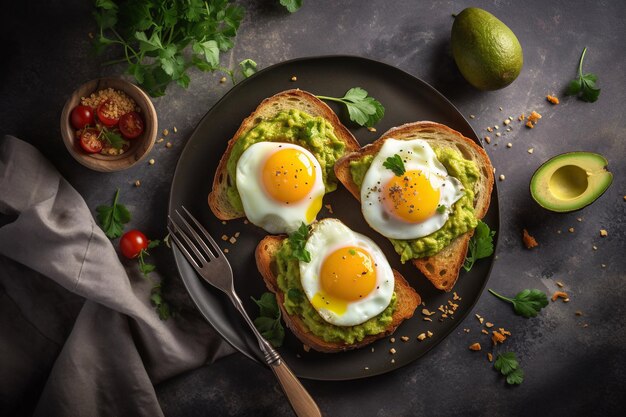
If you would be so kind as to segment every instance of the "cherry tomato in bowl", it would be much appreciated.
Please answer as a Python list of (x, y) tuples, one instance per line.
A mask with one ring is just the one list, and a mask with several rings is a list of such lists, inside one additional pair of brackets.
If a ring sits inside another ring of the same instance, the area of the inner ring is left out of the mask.
[(144, 129), (144, 123), (142, 117), (136, 112), (133, 111), (126, 113), (120, 117), (118, 127), (123, 136), (128, 139), (135, 139), (143, 133)]
[(93, 126), (94, 124), (94, 112), (92, 108), (88, 106), (82, 105), (77, 105), (72, 111), (70, 116), (70, 120), (72, 125), (75, 129), (82, 129), (90, 125)]
[(148, 248), (149, 240), (141, 231), (134, 229), (127, 232), (121, 237), (120, 242), (120, 248), (123, 255), (127, 258), (131, 259), (136, 258), (140, 254), (142, 250), (146, 250)]
[(109, 99), (109, 100), (104, 101), (98, 105), (97, 111), (97, 115), (100, 122), (107, 127), (112, 127), (118, 124), (120, 118), (111, 114), (112, 109), (115, 105), (113, 101)]
[(99, 137), (100, 133), (97, 129), (93, 128), (87, 128), (82, 131), (79, 138), (79, 142), (81, 147), (85, 152), (90, 153), (99, 153), (103, 148), (103, 144)]

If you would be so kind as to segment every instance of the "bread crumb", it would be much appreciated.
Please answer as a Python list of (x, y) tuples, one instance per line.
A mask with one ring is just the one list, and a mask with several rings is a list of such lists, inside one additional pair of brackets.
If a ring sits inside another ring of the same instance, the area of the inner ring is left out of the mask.
[(576, 317), (577, 316), (581, 316), (583, 315), (582, 311), (579, 311), (579, 310), (575, 312)]
[(507, 148), (512, 148), (512, 143), (510, 142), (506, 144)]
[(534, 152), (534, 148), (530, 148), (526, 151), (530, 154), (532, 154)]
[(494, 324), (490, 322), (487, 322), (486, 324), (485, 322), (485, 326), (488, 328), (490, 328), (494, 326)]
[(489, 332), (487, 330), (483, 329), (481, 329), (481, 333), (485, 334), (489, 334)]
[(331, 204), (326, 204), (324, 207), (327, 209), (330, 214), (333, 214), (333, 210)]
[(231, 244), (235, 244), (237, 240), (234, 236), (230, 238), (229, 241)]
[(372, 354), (374, 351), (375, 353), (375, 349), (373, 346), (371, 349)]
[(221, 238), (223, 241), (227, 241), (228, 240), (228, 236), (224, 234), (224, 235), (221, 236)]
[(225, 253), (229, 253), (229, 249), (228, 248), (224, 248), (223, 251)]
[(597, 246), (593, 245), (595, 246), (592, 246), (592, 249), (595, 251), (598, 249)]
[(393, 355), (394, 354), (396, 353), (396, 349), (395, 348), (391, 348), (389, 351), (389, 353)]
[(433, 332), (429, 331), (427, 331), (427, 337), (430, 338), (433, 336)]
[(500, 332), (494, 331), (492, 333), (492, 341), (495, 347), (498, 343), (502, 344), (506, 339), (506, 336)]
[(395, 359), (391, 359), (391, 363), (394, 364), (395, 363)]
[(153, 159), (151, 159), (147, 162), (151, 165), (154, 165), (155, 164), (155, 160)]
[(243, 223), (247, 225), (248, 223), (249, 225), (249, 221), (246, 219), (244, 219)]
[(538, 113), (536, 111), (532, 111), (530, 115), (528, 116), (527, 120), (534, 124), (536, 124), (538, 120), (542, 118), (542, 116)]
[(553, 302), (560, 298), (564, 300), (567, 299), (569, 302), (569, 298), (567, 294), (567, 293), (561, 291), (557, 291), (552, 295), (551, 299)]
[(225, 83), (227, 80), (228, 79), (224, 76), (220, 78), (219, 82), (221, 83)]
[(364, 367), (364, 370), (369, 370), (369, 367), (365, 366), (367, 367)]
[(391, 338), (390, 339), (390, 343), (395, 343), (395, 338), (393, 337)]
[(169, 135), (169, 131), (168, 129), (164, 129), (162, 133), (164, 135), (162, 136), (167, 136)]
[(297, 81), (297, 77), (295, 75), (291, 77), (291, 81)]
[(471, 114), (469, 117), (472, 119), (476, 118), (475, 117), (475, 115)]
[(226, 225), (227, 224), (226, 221), (222, 221), (222, 223), (221, 221), (222, 225)]
[(579, 222), (582, 222), (583, 220), (583, 219), (579, 217), (578, 219), (577, 217), (577, 221)]
[(493, 132), (493, 128), (489, 126), (490, 127), (488, 127), (485, 129), (489, 132)]
[(367, 127), (368, 131), (372, 132), (376, 132), (377, 131), (375, 127), (369, 126), (371, 127)]
[(485, 136), (484, 139), (487, 144), (490, 144), (491, 140), (492, 139), (488, 136)]
[(494, 128), (496, 130), (500, 129), (499, 128), (499, 126), (498, 125), (494, 125), (493, 129)]
[(572, 227), (571, 227), (567, 230), (571, 233), (574, 233), (575, 229)]
[(503, 328), (498, 328), (499, 332), (503, 335), (509, 335), (510, 337), (511, 333), (511, 332), (508, 331)]
[(167, 142), (165, 146), (167, 147), (165, 148), (171, 148), (173, 146), (171, 142)]
[(423, 315), (430, 316), (436, 314), (435, 312), (431, 312), (427, 309), (425, 308), (424, 309), (423, 308), (421, 312)]
[(164, 138), (160, 138), (155, 142), (158, 143), (162, 143), (164, 140)]
[(400, 338), (403, 342), (407, 342), (409, 341), (409, 337), (407, 336), (401, 336)]
[(530, 129), (534, 128), (533, 122), (532, 124), (529, 120), (525, 125), (529, 128), (532, 128)]
[(507, 126), (509, 125), (511, 120), (509, 119), (505, 119), (503, 122), (504, 125)]
[(530, 235), (526, 229), (523, 229), (523, 242), (525, 246), (527, 249), (531, 249), (538, 246), (538, 243), (534, 237)]
[(501, 174), (499, 177), (500, 182), (501, 181), (504, 181), (505, 179), (505, 175)]
[(548, 95), (546, 97), (547, 101), (554, 105), (558, 105), (559, 104), (559, 100), (556, 96)]
[(137, 187), (140, 187), (141, 183), (140, 180), (136, 180), (134, 184), (136, 188)]
[(561, 288), (565, 287), (564, 286), (564, 284), (562, 282), (558, 281), (556, 281), (556, 285)]
[(173, 129), (174, 133), (177, 133), (178, 131), (176, 126), (174, 126)]
[(426, 338), (426, 334), (424, 333), (420, 333), (417, 337), (418, 340), (422, 341)]
[(469, 346), (469, 349), (473, 351), (479, 351), (481, 350), (481, 346), (480, 343), (476, 342)]
[(501, 137), (501, 133), (499, 132), (497, 132), (496, 135), (496, 137)]
[(469, 328), (465, 328), (462, 330), (466, 333), (470, 333), (470, 329)]
[(518, 118), (519, 121), (523, 121), (525, 119), (525, 115), (523, 112)]
[(604, 229), (601, 229), (600, 231), (600, 235), (601, 237), (605, 237), (608, 236), (608, 232)]
[(493, 361), (493, 357), (492, 353), (488, 352), (487, 355), (488, 361), (491, 362)]
[(305, 352), (309, 352), (310, 351), (310, 347), (308, 345), (304, 344), (303, 345), (303, 349)]
[(432, 319), (428, 317), (424, 317), (423, 320), (426, 321), (432, 322)]
[(459, 296), (458, 295), (456, 292), (453, 292), (453, 300), (461, 300), (461, 297)]

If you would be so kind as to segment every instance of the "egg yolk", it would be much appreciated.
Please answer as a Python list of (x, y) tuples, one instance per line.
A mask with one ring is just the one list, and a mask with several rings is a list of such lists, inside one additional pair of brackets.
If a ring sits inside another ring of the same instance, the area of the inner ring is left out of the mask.
[(265, 189), (270, 196), (274, 199), (285, 204), (289, 204), (303, 200), (311, 191), (315, 182), (316, 174), (313, 161), (304, 153), (298, 149), (286, 148), (275, 152), (266, 160), (262, 170), (262, 178)]
[(400, 176), (394, 176), (383, 188), (382, 192), (385, 207), (388, 212), (401, 220), (411, 223), (420, 223), (432, 216), (438, 207), (440, 195), (440, 190), (433, 188), (426, 174), (419, 170), (411, 170)]
[(320, 283), (321, 291), (316, 294), (311, 302), (316, 309), (324, 308), (334, 312), (339, 315), (343, 314), (346, 310), (349, 302), (356, 301), (365, 297), (374, 290), (376, 283), (376, 266), (370, 254), (362, 248), (356, 247), (344, 247), (329, 254), (323, 261), (320, 273)]

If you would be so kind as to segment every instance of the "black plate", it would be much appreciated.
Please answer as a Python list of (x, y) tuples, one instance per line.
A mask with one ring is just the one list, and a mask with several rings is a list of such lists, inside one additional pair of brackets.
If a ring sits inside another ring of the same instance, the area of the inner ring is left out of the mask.
[[(223, 247), (229, 249), (228, 257), (234, 272), (236, 289), (250, 315), (256, 318), (258, 309), (251, 300), (251, 296), (258, 298), (266, 290), (255, 265), (254, 252), (257, 243), (266, 235), (264, 231), (240, 220), (231, 221), (225, 225), (214, 217), (206, 204), (215, 170), (227, 143), (243, 119), (249, 115), (263, 99), (286, 89), (299, 88), (316, 94), (341, 97), (351, 87), (360, 86), (384, 104), (386, 112), (375, 133), (351, 124), (344, 108), (330, 104), (362, 145), (373, 141), (389, 128), (413, 121), (428, 120), (446, 124), (478, 142), (476, 135), (467, 121), (449, 101), (428, 84), (390, 65), (358, 57), (344, 56), (328, 56), (298, 59), (278, 64), (263, 70), (233, 87), (202, 119), (191, 136), (178, 162), (171, 189), (169, 211), (184, 205), (200, 220)], [(439, 312), (431, 323), (423, 320), (420, 306), (413, 318), (404, 322), (395, 333), (396, 355), (391, 355), (389, 338), (384, 338), (367, 347), (354, 351), (332, 354), (305, 352), (301, 343), (288, 331), (280, 352), (298, 377), (322, 380), (349, 380), (385, 373), (414, 361), (440, 342), (462, 321), (479, 297), (488, 279), (494, 258), (477, 261), (470, 273), (462, 272), (454, 289), (462, 299), (453, 318), (438, 322)], [(224, 295), (200, 279), (179, 252), (175, 251), (176, 262), (183, 281), (197, 307), (208, 321), (229, 343), (249, 357), (262, 361), (262, 356), (251, 332)], [(400, 271), (420, 294), (427, 307), (432, 311), (452, 300), (452, 294), (438, 291), (411, 265), (401, 265), (390, 243), (368, 227), (361, 216), (359, 203), (340, 185), (337, 191), (325, 196), (324, 204), (331, 204), (336, 217), (353, 229), (374, 239), (384, 251), (392, 266)], [(485, 220), (494, 229), (499, 230), (499, 219), (497, 193), (494, 186), (490, 208)], [(233, 236), (237, 231), (241, 233), (235, 245), (220, 240), (222, 235)], [(432, 337), (420, 342), (415, 336), (429, 330), (433, 333)], [(399, 340), (401, 336), (408, 336), (411, 341), (404, 343)], [(323, 209), (319, 216), (329, 216), (327, 209)], [(294, 75), (298, 81), (290, 81)]]

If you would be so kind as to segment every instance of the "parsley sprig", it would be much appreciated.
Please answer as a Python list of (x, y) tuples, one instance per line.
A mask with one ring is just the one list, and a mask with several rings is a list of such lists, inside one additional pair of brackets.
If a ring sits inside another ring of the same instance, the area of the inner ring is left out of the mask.
[(474, 264), (477, 260), (491, 256), (494, 252), (493, 239), (495, 235), (496, 231), (491, 231), (489, 227), (486, 223), (479, 221), (474, 233), (469, 243), (469, 248), (464, 263), (463, 267), (466, 271), (470, 271)]
[(578, 77), (570, 82), (566, 91), (566, 95), (574, 95), (587, 102), (595, 102), (599, 97), (601, 89), (596, 87), (597, 75), (590, 73), (583, 74), (582, 70), (583, 62), (587, 49), (585, 46), (580, 57), (578, 71)]
[(283, 342), (285, 334), (281, 321), (281, 312), (279, 308), (274, 294), (267, 292), (262, 294), (259, 300), (252, 298), (259, 308), (259, 316), (253, 322), (255, 326), (262, 336), (275, 347), (280, 347)]
[(119, 189), (117, 189), (114, 198), (112, 206), (101, 205), (96, 208), (98, 221), (106, 236), (112, 239), (120, 237), (123, 233), (124, 225), (130, 221), (131, 215), (128, 209), (122, 204), (118, 203), (119, 193)]
[(297, 259), (304, 262), (310, 262), (311, 258), (310, 252), (305, 249), (306, 242), (308, 235), (308, 228), (305, 223), (301, 223), (300, 227), (295, 231), (289, 235), (289, 241), (292, 247), (292, 256)]
[(284, 6), (290, 13), (293, 13), (297, 11), (302, 5), (302, 0), (280, 0), (280, 4)]
[(387, 158), (383, 163), (384, 167), (393, 171), (396, 176), (403, 176), (406, 171), (402, 158), (398, 154), (394, 154), (393, 156)]
[(513, 304), (513, 307), (516, 314), (527, 318), (536, 317), (540, 310), (548, 305), (548, 300), (545, 293), (537, 289), (526, 289), (520, 292), (513, 298), (509, 298), (501, 295), (490, 289), (488, 291), (499, 299)]
[(99, 138), (103, 139), (112, 147), (116, 149), (121, 149), (130, 142), (127, 141), (119, 134), (103, 127), (100, 131)]
[(234, 45), (234, 40), (244, 14), (244, 8), (231, 4), (230, 0), (173, 0), (165, 2), (154, 0), (135, 0), (131, 1), (111, 0), (96, 0), (96, 9), (94, 15), (99, 29), (93, 42), (98, 53), (110, 47), (118, 47), (122, 58), (107, 63), (128, 63), (127, 71), (153, 97), (162, 96), (170, 82), (175, 82), (186, 89), (191, 81), (187, 71), (191, 66), (204, 71), (224, 70), (220, 66), (220, 53), (230, 50)]
[(514, 352), (507, 352), (498, 355), (494, 363), (494, 368), (506, 377), (506, 382), (510, 385), (518, 385), (522, 383), (524, 378), (524, 374), (522, 370), (519, 366), (519, 363)]
[(361, 126), (372, 127), (385, 116), (385, 110), (382, 104), (374, 98), (369, 96), (367, 91), (359, 87), (354, 87), (347, 91), (345, 95), (341, 98), (317, 95), (319, 99), (344, 103), (347, 107), (350, 119)]

